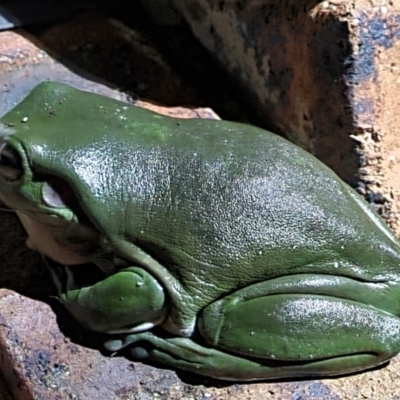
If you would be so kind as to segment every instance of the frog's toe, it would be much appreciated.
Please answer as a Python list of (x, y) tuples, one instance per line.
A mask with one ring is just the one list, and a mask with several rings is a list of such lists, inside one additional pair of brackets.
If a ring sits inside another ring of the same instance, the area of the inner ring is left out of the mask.
[(124, 347), (123, 342), (123, 341), (119, 339), (114, 339), (116, 340), (111, 340), (106, 342), (103, 344), (106, 349), (112, 352), (116, 352), (121, 350)]
[(147, 348), (139, 346), (135, 347), (130, 350), (131, 354), (134, 358), (138, 360), (142, 360), (149, 359), (151, 356), (149, 351)]
[(152, 337), (155, 336), (148, 332), (144, 332), (142, 333), (128, 335), (121, 339), (121, 338), (112, 339), (107, 341), (103, 344), (106, 349), (112, 352), (116, 352), (121, 350), (133, 344), (141, 341), (152, 342)]
[(172, 358), (176, 359), (177, 356), (191, 363), (203, 363), (205, 358), (209, 357), (214, 350), (203, 347), (186, 338), (177, 337), (177, 338), (164, 339), (156, 336), (150, 332), (145, 332), (137, 334), (129, 335), (122, 339), (120, 338), (110, 340), (104, 343), (105, 348), (110, 351), (115, 352), (119, 351), (131, 345), (131, 354), (136, 358), (151, 358), (162, 361)]

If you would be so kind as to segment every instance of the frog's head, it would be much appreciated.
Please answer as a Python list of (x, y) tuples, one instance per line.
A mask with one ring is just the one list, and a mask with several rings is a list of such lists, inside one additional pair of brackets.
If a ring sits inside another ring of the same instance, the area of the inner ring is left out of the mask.
[[(105, 256), (106, 251), (101, 244), (101, 236), (81, 208), (83, 194), (79, 182), (68, 167), (72, 160), (67, 155), (72, 153), (76, 161), (81, 149), (85, 148), (85, 138), (70, 119), (72, 115), (84, 114), (83, 103), (88, 100), (68, 102), (69, 97), (73, 96), (76, 90), (65, 85), (45, 83), (34, 89), (29, 96), (10, 112), (4, 116), (0, 122), (0, 199), (8, 206), (16, 211), (29, 236), (28, 245), (61, 264), (70, 265), (94, 261)], [(86, 115), (85, 124), (90, 117)], [(78, 124), (83, 122), (80, 116)]]
[[(145, 330), (164, 320), (166, 312), (164, 291), (155, 278), (141, 268), (130, 267), (129, 261), (119, 257), (108, 239), (112, 230), (123, 225), (121, 219), (109, 217), (113, 214), (124, 216), (124, 209), (117, 203), (120, 197), (110, 182), (120, 187), (124, 185), (123, 178), (119, 177), (120, 164), (115, 162), (115, 151), (112, 138), (125, 127), (125, 118), (119, 118), (123, 104), (104, 97), (82, 92), (65, 85), (54, 83), (46, 83), (38, 86), (19, 104), (0, 120), (0, 200), (16, 212), (29, 236), (28, 245), (54, 261), (50, 262), (52, 275), (59, 292), (59, 298), (69, 311), (86, 326), (98, 331), (130, 331)], [(102, 271), (95, 270), (88, 264), (96, 265)]]
[(91, 261), (91, 254), (98, 253), (99, 234), (90, 223), (81, 210), (75, 194), (68, 183), (57, 175), (56, 171), (35, 169), (29, 156), (29, 150), (24, 146), (24, 142), (18, 139), (18, 135), (9, 135), (9, 129), (2, 131), (8, 133), (0, 139), (0, 199), (17, 213), (29, 236), (28, 245), (32, 248), (60, 263), (68, 265), (85, 263)]

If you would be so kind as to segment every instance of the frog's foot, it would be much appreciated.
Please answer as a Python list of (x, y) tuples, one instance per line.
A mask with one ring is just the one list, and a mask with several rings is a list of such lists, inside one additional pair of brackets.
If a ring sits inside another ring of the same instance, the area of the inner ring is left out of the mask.
[(253, 298), (242, 301), (232, 298), (214, 303), (205, 309), (199, 320), (199, 331), (207, 342), (220, 350), (235, 354), (249, 360), (257, 360), (259, 367), (250, 371), (249, 379), (269, 378), (325, 376), (357, 372), (377, 366), (388, 360), (400, 351), (400, 319), (396, 316), (371, 306), (353, 301), (321, 295), (278, 294)]
[[(251, 381), (300, 377), (314, 377), (324, 375), (334, 375), (343, 374), (373, 367), (386, 361), (388, 357), (382, 358), (373, 353), (353, 354), (317, 360), (284, 361), (276, 359), (265, 359), (247, 356), (236, 355), (222, 350), (203, 346), (198, 344), (189, 338), (183, 338), (179, 337), (166, 339), (155, 336), (151, 331), (129, 335), (122, 339), (111, 339), (103, 344), (108, 351), (116, 352), (128, 347), (132, 357), (141, 360), (153, 361), (194, 373), (224, 380), (241, 381)], [(318, 339), (309, 338), (318, 347)]]
[(202, 346), (187, 338), (175, 337), (177, 338), (164, 339), (156, 336), (151, 332), (145, 332), (126, 336), (124, 339), (113, 339), (105, 342), (104, 346), (108, 351), (116, 352), (128, 347), (132, 356), (137, 359), (153, 361), (159, 362), (174, 368), (178, 368), (195, 373), (220, 379), (229, 380), (258, 380), (268, 378), (268, 369), (272, 378), (275, 373), (275, 369), (266, 367), (256, 361), (249, 360), (226, 353), (220, 351), (216, 349)]

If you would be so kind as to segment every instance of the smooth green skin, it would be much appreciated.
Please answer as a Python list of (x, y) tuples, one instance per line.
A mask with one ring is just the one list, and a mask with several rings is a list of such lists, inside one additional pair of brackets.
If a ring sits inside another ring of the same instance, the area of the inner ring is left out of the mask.
[[(329, 169), (308, 153), (272, 133), (250, 126), (222, 121), (172, 119), (93, 94), (81, 92), (61, 84), (47, 83), (40, 85), (20, 104), (3, 118), (8, 143), (20, 154), (24, 171), (19, 182), (0, 181), (0, 196), (10, 206), (50, 226), (65, 223), (72, 234), (64, 239), (63, 245), (75, 249), (81, 235), (75, 227), (84, 225), (93, 231), (79, 251), (100, 267), (116, 257), (124, 263), (123, 272), (116, 268), (99, 283), (79, 289), (72, 280), (60, 297), (69, 311), (89, 328), (106, 332), (124, 331), (121, 335), (111, 336), (105, 347), (115, 352), (129, 345), (134, 356), (146, 356), (171, 366), (222, 379), (243, 380), (341, 374), (377, 366), (400, 351), (400, 247), (398, 241), (380, 219), (361, 198)], [(67, 182), (74, 195), (69, 207), (51, 207), (42, 200), (43, 183), (55, 177)], [(126, 279), (133, 270), (147, 275), (149, 279), (143, 288), (146, 300), (143, 304), (135, 287), (136, 277)], [(140, 332), (146, 319), (164, 329), (167, 333)]]
[(101, 332), (115, 332), (128, 330), (133, 326), (139, 326), (153, 320), (164, 320), (165, 295), (163, 289), (153, 277), (142, 268), (130, 267), (119, 271), (115, 274), (91, 286), (69, 290), (65, 293), (60, 293), (60, 299), (74, 317), (86, 328)]

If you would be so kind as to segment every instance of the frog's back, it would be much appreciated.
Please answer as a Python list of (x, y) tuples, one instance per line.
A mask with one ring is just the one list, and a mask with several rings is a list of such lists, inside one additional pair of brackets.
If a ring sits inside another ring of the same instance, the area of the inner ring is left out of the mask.
[[(35, 131), (38, 136), (36, 159), (46, 171), (58, 164), (57, 171), (65, 171), (64, 177), (79, 194), (84, 209), (92, 221), (104, 234), (128, 238), (160, 262), (190, 291), (204, 284), (211, 298), (255, 282), (283, 275), (309, 273), (332, 274), (348, 276), (364, 281), (379, 281), (396, 280), (399, 272), (400, 250), (397, 240), (361, 199), (330, 170), (308, 153), (273, 134), (250, 126), (220, 121), (171, 119), (143, 110), (125, 107), (122, 103), (59, 86), (54, 90), (50, 85), (43, 90), (46, 107), (36, 105), (35, 118), (29, 119), (29, 143), (35, 142)], [(22, 104), (15, 113), (16, 123), (32, 104)], [(54, 111), (49, 115), (48, 107)]]
[[(332, 171), (306, 152), (273, 134), (253, 127), (221, 121), (166, 121), (160, 121), (159, 136), (146, 140), (137, 137), (129, 143), (119, 140), (113, 141), (113, 152), (123, 158), (118, 174), (122, 181), (114, 180), (113, 192), (123, 193), (120, 210), (124, 210), (126, 236), (134, 238), (136, 244), (163, 264), (188, 290), (198, 294), (198, 288), (204, 285), (206, 295), (212, 298), (254, 282), (284, 275), (311, 273), (343, 275), (364, 281), (385, 281), (397, 279), (400, 265), (400, 249), (397, 240), (357, 194), (339, 179)], [(129, 183), (124, 179), (130, 176)], [(149, 137), (154, 134), (154, 127)]]
[[(144, 220), (139, 231), (141, 246), (166, 261), (178, 277), (186, 277), (189, 287), (193, 279), (212, 285), (221, 280), (228, 289), (277, 276), (300, 273), (313, 273), (346, 275), (366, 281), (379, 281), (392, 280), (398, 277), (400, 261), (400, 248), (396, 239), (356, 193), (340, 180), (332, 171), (306, 152), (271, 133), (237, 124), (198, 121), (199, 126), (189, 134), (191, 145), (183, 148), (178, 144), (164, 148), (165, 154), (160, 154), (158, 169), (164, 171), (152, 180), (159, 189), (146, 212), (151, 216), (151, 222)], [(182, 144), (185, 140), (177, 133), (178, 143)], [(157, 158), (153, 152), (152, 163)]]

